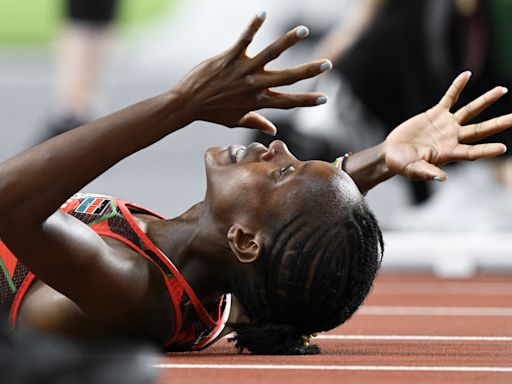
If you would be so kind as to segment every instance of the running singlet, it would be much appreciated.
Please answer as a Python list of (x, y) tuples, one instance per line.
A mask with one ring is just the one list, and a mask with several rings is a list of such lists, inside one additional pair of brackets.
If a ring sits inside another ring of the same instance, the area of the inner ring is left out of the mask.
[[(138, 226), (133, 217), (133, 213), (147, 214), (162, 219), (160, 215), (126, 201), (107, 196), (91, 194), (77, 194), (62, 205), (61, 210), (75, 217), (86, 224), (98, 234), (119, 240), (156, 264), (164, 276), (166, 284), (176, 315), (176, 327), (172, 338), (166, 343), (165, 351), (183, 351), (198, 350), (206, 347), (220, 334), (224, 327), (230, 312), (231, 300), (231, 295), (223, 295), (219, 300), (218, 306), (210, 314), (205, 308), (174, 265), (152, 242)], [(9, 311), (10, 324), (15, 327), (18, 313), (22, 300), (31, 284), (36, 278), (9, 250), (0, 240), (0, 311)]]

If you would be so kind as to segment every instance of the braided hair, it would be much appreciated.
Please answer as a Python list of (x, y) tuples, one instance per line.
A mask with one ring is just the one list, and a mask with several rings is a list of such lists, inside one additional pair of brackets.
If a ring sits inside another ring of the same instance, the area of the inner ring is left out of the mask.
[(252, 266), (255, 270), (235, 277), (233, 292), (242, 306), (250, 322), (229, 324), (236, 332), (232, 339), (240, 352), (246, 349), (254, 354), (315, 354), (320, 352), (318, 345), (310, 345), (308, 335), (334, 328), (348, 320), (364, 300), (371, 288), (382, 258), (384, 246), (381, 232), (374, 216), (363, 199), (336, 209), (329, 207), (327, 212), (316, 207), (312, 210), (299, 212), (287, 221), (263, 250), (260, 260)]

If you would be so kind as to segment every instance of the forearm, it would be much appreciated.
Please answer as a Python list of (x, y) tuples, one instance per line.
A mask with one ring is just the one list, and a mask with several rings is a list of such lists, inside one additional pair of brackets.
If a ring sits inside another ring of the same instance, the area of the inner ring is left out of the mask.
[(22, 153), (0, 164), (0, 211), (3, 223), (11, 214), (25, 224), (42, 222), (60, 207), (66, 199), (121, 160), (186, 125), (192, 120), (188, 109), (175, 94), (168, 92), (133, 105), (103, 118), (54, 138)]
[(356, 184), (361, 192), (361, 193), (365, 193), (378, 184), (388, 179), (393, 176), (393, 174), (386, 165), (384, 155), (384, 142), (378, 145), (354, 154), (345, 161), (344, 170), (349, 174)]

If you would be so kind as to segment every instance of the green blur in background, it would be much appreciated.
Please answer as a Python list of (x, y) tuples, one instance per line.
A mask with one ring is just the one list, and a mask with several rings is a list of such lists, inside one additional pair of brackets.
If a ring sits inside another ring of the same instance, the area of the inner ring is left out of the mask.
[[(55, 35), (63, 18), (65, 4), (64, 0), (0, 0), (0, 44), (37, 44), (49, 42)], [(153, 20), (178, 2), (178, 0), (120, 0), (117, 22), (122, 27), (127, 27)]]
[(512, 1), (510, 0), (490, 0), (491, 32), (491, 53), (494, 64), (499, 74), (505, 80), (512, 81)]

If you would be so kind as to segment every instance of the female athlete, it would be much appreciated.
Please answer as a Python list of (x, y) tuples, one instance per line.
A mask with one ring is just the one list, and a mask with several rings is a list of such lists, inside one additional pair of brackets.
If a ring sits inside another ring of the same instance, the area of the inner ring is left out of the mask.
[(506, 152), (504, 144), (467, 145), (512, 126), (511, 114), (478, 124), (463, 125), (507, 92), (499, 86), (454, 113), (449, 112), (471, 75), (467, 72), (459, 75), (437, 105), (397, 127), (383, 143), (338, 162), (340, 167), (318, 161), (299, 161), (277, 140), (267, 148), (260, 144), (209, 148), (205, 155), (207, 186), (205, 198), (182, 215), (169, 220), (133, 203), (107, 196), (76, 193), (122, 159), (150, 145), (198, 119), (231, 127), (249, 127), (275, 134), (274, 124), (253, 111), (262, 108), (288, 108), (319, 105), (327, 101), (324, 95), (316, 93), (295, 94), (279, 93), (271, 89), (317, 75), (331, 68), (329, 61), (321, 60), (279, 71), (265, 70), (265, 65), (308, 34), (305, 26), (293, 29), (252, 58), (245, 51), (266, 16), (260, 13), (231, 48), (194, 68), (174, 89), (56, 137), (0, 164), (0, 306), (8, 311), (12, 326), (37, 328), (41, 330), (79, 337), (127, 337), (149, 339), (168, 351), (199, 350), (233, 329), (237, 349), (270, 354), (318, 354), (318, 347), (307, 343), (310, 334), (331, 329), (346, 321), (361, 304), (372, 286), (383, 252), (382, 235), (362, 195), (377, 184), (395, 175), (424, 180), (446, 180), (447, 174), (437, 166), (452, 161), (494, 157)]

